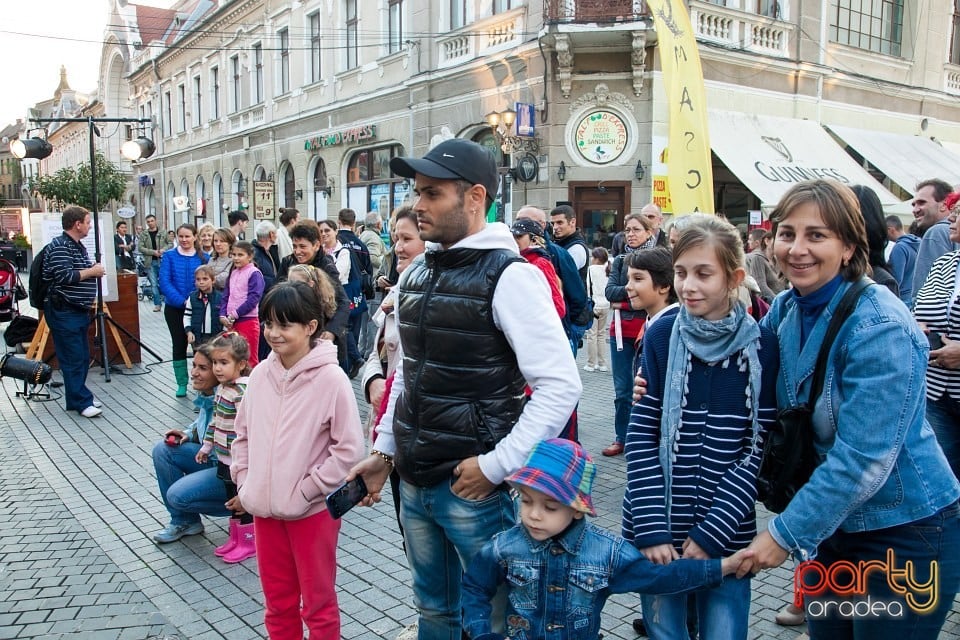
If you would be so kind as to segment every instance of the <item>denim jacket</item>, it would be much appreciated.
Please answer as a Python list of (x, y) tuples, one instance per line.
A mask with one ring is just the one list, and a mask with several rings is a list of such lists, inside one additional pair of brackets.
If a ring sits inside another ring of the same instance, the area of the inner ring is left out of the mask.
[[(956, 500), (960, 489), (925, 417), (925, 377), (929, 347), (922, 332), (902, 302), (886, 288), (873, 285), (867, 288), (837, 335), (828, 360), (823, 391), (813, 410), (814, 441), (821, 463), (784, 512), (770, 521), (768, 530), (778, 544), (805, 560), (815, 557), (817, 546), (839, 528), (848, 533), (871, 531), (911, 522), (932, 515)], [(851, 283), (843, 281), (815, 324), (800, 350), (800, 312), (792, 292), (781, 293), (761, 322), (779, 333), (780, 371), (777, 383), (778, 407), (782, 409), (807, 402), (818, 352), (833, 313)]]
[(500, 584), (508, 585), (506, 635), (515, 640), (530, 640), (548, 637), (555, 640), (597, 640), (603, 607), (610, 594), (636, 591), (647, 594), (675, 594), (719, 585), (722, 580), (720, 559), (698, 560), (681, 559), (664, 566), (653, 564), (628, 542), (612, 533), (589, 523), (584, 518), (578, 520), (561, 536), (542, 541), (533, 540), (521, 523), (497, 535), (478, 552), (464, 577), (463, 588), (464, 629), (474, 640), (491, 632), (491, 602)]

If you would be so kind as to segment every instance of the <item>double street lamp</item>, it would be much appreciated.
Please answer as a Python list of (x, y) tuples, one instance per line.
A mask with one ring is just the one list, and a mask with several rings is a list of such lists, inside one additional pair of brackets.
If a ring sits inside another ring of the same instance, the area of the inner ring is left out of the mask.
[[(91, 213), (93, 220), (94, 231), (95, 263), (100, 263), (102, 258), (99, 228), (96, 157), (95, 152), (94, 136), (100, 134), (96, 124), (119, 123), (136, 123), (142, 127), (150, 123), (151, 119), (123, 118), (105, 118), (88, 117), (84, 118), (43, 118), (31, 119), (31, 123), (40, 124), (82, 122), (88, 123), (89, 156), (91, 173)], [(10, 143), (10, 152), (18, 159), (44, 159), (52, 153), (54, 147), (46, 140), (35, 136), (24, 140), (17, 139)], [(104, 369), (105, 381), (110, 382), (110, 369), (107, 357), (107, 348), (103, 304), (102, 280), (97, 277), (96, 318), (101, 359)], [(149, 157), (155, 152), (155, 143), (144, 135), (123, 144), (120, 153), (129, 160), (135, 161)]]

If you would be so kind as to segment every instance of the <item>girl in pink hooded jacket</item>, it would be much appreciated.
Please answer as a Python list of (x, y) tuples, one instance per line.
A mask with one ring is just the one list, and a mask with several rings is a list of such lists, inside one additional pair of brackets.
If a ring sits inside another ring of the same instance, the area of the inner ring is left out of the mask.
[(326, 510), (324, 498), (342, 483), (348, 471), (364, 454), (363, 436), (357, 405), (349, 379), (338, 366), (336, 347), (329, 341), (319, 340), (323, 315), (319, 296), (306, 284), (286, 282), (272, 288), (259, 305), (266, 340), (273, 352), (253, 370), (236, 417), (231, 472), (238, 489), (237, 506), (228, 501), (228, 509), (238, 506), (253, 515), (259, 572), (265, 599), (265, 625), (271, 640), (302, 640), (302, 624), (307, 624), (311, 638), (340, 638), (340, 620), (335, 588), (337, 540), (341, 521), (333, 519)]

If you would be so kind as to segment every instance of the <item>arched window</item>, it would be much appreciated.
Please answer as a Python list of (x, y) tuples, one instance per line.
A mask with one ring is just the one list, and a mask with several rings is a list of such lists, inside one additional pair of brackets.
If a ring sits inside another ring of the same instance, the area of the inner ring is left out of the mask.
[(199, 217), (208, 217), (208, 204), (206, 201), (206, 191), (204, 178), (201, 176), (197, 176), (195, 186), (196, 201), (195, 204), (195, 214)]
[(213, 209), (212, 221), (214, 225), (218, 227), (222, 226), (224, 197), (223, 196), (223, 180), (219, 173), (215, 173), (213, 179), (213, 201), (212, 205)]
[(176, 195), (174, 183), (170, 181), (167, 186), (166, 208), (167, 212), (166, 221), (171, 224), (177, 219), (174, 212), (175, 209), (173, 200)]
[(292, 164), (287, 163), (285, 168), (282, 174), (284, 202), (283, 207), (294, 208), (296, 207), (295, 191), (296, 189), (295, 180), (295, 173)]
[(247, 195), (246, 192), (247, 186), (241, 170), (235, 170), (232, 175), (231, 180), (231, 212), (240, 209), (242, 203), (246, 202)]
[(315, 220), (327, 219), (328, 215), (327, 208), (329, 195), (327, 190), (328, 180), (327, 172), (324, 160), (319, 157), (315, 157), (312, 172), (312, 179), (310, 182), (310, 217)]
[(355, 210), (361, 218), (365, 212), (378, 212), (383, 220), (387, 220), (392, 210), (404, 202), (409, 192), (409, 182), (392, 174), (389, 167), (390, 159), (404, 154), (402, 145), (393, 144), (356, 151), (350, 156), (347, 167), (347, 183), (346, 206)]

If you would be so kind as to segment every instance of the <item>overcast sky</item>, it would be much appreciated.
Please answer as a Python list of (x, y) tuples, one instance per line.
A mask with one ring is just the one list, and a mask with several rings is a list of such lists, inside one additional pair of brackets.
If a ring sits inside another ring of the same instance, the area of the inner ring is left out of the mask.
[[(5, 89), (0, 104), (0, 126), (11, 124), (18, 118), (25, 118), (27, 108), (38, 102), (51, 98), (59, 83), (59, 72), (61, 65), (66, 66), (69, 85), (75, 90), (86, 93), (92, 93), (97, 85), (103, 36), (112, 3), (107, 0), (6, 0), (2, 3), (4, 20), (0, 28), (0, 84)], [(172, 5), (172, 0), (138, 0), (136, 4), (168, 7)]]

